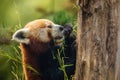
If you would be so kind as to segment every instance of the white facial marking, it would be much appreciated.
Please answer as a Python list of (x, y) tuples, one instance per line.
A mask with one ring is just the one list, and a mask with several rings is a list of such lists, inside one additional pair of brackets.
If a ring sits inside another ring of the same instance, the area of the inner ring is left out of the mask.
[(63, 35), (63, 31), (60, 30), (60, 27), (62, 26), (55, 24), (52, 29), (52, 36), (54, 37), (58, 37), (58, 36), (62, 37)]
[(63, 44), (64, 36), (63, 31), (59, 30), (61, 29), (59, 28), (63, 26), (55, 24), (54, 25), (52, 29), (52, 35), (54, 39), (56, 45), (61, 46)]
[(41, 29), (39, 34), (40, 38), (41, 41), (44, 42), (49, 42), (50, 38), (49, 40), (47, 29), (45, 28), (46, 29)]
[(29, 44), (30, 42), (30, 41), (27, 37), (27, 35), (29, 31), (29, 29), (28, 28), (24, 28), (19, 30), (18, 30), (13, 34), (12, 39), (13, 40), (14, 40), (21, 43)]

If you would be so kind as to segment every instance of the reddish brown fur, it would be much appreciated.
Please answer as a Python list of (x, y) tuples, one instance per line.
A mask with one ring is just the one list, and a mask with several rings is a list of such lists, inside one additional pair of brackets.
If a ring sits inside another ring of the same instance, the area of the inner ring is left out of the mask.
[(48, 27), (47, 26), (45, 22), (49, 23), (49, 25), (53, 25), (54, 23), (48, 20), (44, 19), (39, 19), (41, 20), (36, 20), (29, 23), (24, 27), (31, 29), (29, 30), (32, 30), (42, 28)]
[[(31, 22), (26, 25), (25, 28), (29, 28), (30, 31), (28, 38), (35, 38), (35, 39), (31, 39), (32, 41), (35, 40), (36, 43), (36, 40), (39, 40), (40, 41), (40, 39), (39, 39), (39, 34), (38, 33), (40, 31), (41, 28), (45, 28), (48, 27), (47, 23), (50, 25), (53, 25), (54, 23), (50, 21), (45, 19), (41, 19), (41, 20), (35, 20), (35, 21)], [(49, 42), (51, 40), (52, 37), (51, 37), (51, 29), (49, 28), (47, 32), (48, 32), (48, 38), (49, 38)], [(46, 22), (48, 22), (46, 23)]]
[[(29, 66), (33, 68), (37, 71), (40, 72), (40, 66), (36, 65), (39, 64), (37, 62), (39, 61), (37, 61), (39, 58), (39, 53), (36, 53), (40, 51), (41, 53), (43, 50), (47, 50), (45, 48), (44, 49), (42, 45), (39, 45), (35, 44), (37, 45), (34, 44), (29, 46), (21, 43), (20, 46), (22, 53), (23, 68), (25, 73), (25, 77), (26, 79), (24, 80), (43, 80), (42, 77), (41, 73), (39, 74), (38, 74), (30, 69), (29, 70)], [(47, 47), (47, 44), (46, 45)]]
[[(20, 46), (22, 53), (23, 68), (24, 70), (25, 76), (25, 80), (43, 80), (42, 75), (40, 74), (38, 74), (32, 70), (28, 68), (30, 66), (36, 70), (36, 71), (40, 72), (40, 66), (38, 66), (38, 61), (39, 57), (43, 52), (47, 51), (47, 50), (49, 46), (48, 43), (50, 42), (43, 43), (41, 42), (38, 36), (38, 31), (42, 28), (43, 28), (47, 27), (45, 23), (45, 21), (48, 21), (46, 20), (38, 20), (31, 22), (26, 25), (26, 26), (24, 27), (29, 28), (30, 32), (28, 36), (28, 37), (30, 40), (30, 44), (28, 45), (21, 43)], [(50, 31), (51, 31), (49, 28), (48, 32), (48, 36), (50, 40), (52, 38), (51, 35)], [(52, 25), (53, 23), (49, 21), (47, 22), (50, 22), (48, 23)]]
[[(57, 59), (53, 59), (53, 55), (51, 54), (55, 53), (55, 57), (57, 58), (57, 52), (58, 46), (63, 45), (62, 42), (64, 39), (66, 44), (65, 49), (65, 51), (62, 51), (62, 54), (66, 53), (66, 57), (70, 57), (71, 58), (67, 58), (65, 61), (66, 64), (74, 64), (74, 66), (72, 66), (68, 68), (66, 68), (66, 70), (68, 77), (69, 77), (74, 74), (75, 65), (75, 55), (72, 53), (75, 53), (75, 48), (73, 50), (71, 46), (76, 47), (74, 46), (73, 46), (74, 40), (75, 42), (76, 37), (72, 36), (72, 37), (69, 36), (72, 30), (73, 29), (68, 26), (66, 26), (63, 31), (63, 29), (62, 26), (55, 24), (52, 22), (48, 20), (44, 19), (39, 19), (41, 20), (36, 20), (29, 23), (25, 26), (26, 27), (17, 31), (13, 34), (12, 39), (18, 41), (16, 42), (20, 42), (20, 46), (22, 53), (22, 57), (23, 67), (25, 75), (25, 80), (46, 80), (63, 80), (64, 76), (61, 70), (59, 70), (59, 63)], [(64, 38), (66, 34), (66, 36), (68, 37)], [(55, 44), (54, 42), (55, 39)], [(43, 77), (44, 74), (44, 79)], [(52, 51), (51, 49), (52, 47)], [(63, 57), (62, 55), (61, 57)]]

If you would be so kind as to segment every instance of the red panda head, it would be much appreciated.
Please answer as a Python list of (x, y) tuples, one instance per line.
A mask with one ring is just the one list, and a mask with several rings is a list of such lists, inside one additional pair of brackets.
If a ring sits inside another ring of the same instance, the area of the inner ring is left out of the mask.
[(25, 44), (29, 44), (33, 43), (37, 44), (42, 43), (50, 43), (51, 40), (55, 40), (55, 44), (57, 45), (61, 45), (63, 40), (64, 40), (63, 27), (60, 25), (55, 24), (51, 21), (46, 19), (38, 19), (40, 20), (35, 20), (31, 22), (30, 22), (26, 25), (25, 26), (25, 27), (19, 30), (18, 30), (13, 34), (12, 39), (13, 40), (14, 40), (21, 43)]

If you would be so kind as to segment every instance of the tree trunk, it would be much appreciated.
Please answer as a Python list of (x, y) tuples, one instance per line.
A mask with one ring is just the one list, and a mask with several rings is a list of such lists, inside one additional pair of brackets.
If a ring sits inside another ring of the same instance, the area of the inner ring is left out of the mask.
[(119, 30), (118, 21), (118, 0), (78, 0), (79, 11), (78, 12), (78, 24), (77, 35), (78, 49), (77, 53), (76, 70), (74, 80), (115, 80), (115, 76), (117, 80), (120, 80), (120, 78), (118, 79), (118, 76), (120, 76), (120, 73), (116, 72), (118, 68), (119, 71), (120, 71), (120, 62), (116, 56), (117, 55), (119, 54), (118, 49), (118, 42), (120, 43), (118, 36), (118, 28)]
[(116, 65), (115, 76), (115, 80), (120, 80), (120, 1), (119, 3), (118, 6), (119, 4), (118, 8), (119, 12), (118, 10), (118, 18), (119, 16), (118, 20), (118, 24), (119, 28), (118, 33), (118, 39), (117, 40), (118, 48), (116, 56)]

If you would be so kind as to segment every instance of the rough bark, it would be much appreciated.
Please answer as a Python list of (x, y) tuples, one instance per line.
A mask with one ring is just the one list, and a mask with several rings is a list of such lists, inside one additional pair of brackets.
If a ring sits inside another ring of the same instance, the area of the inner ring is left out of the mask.
[(78, 49), (77, 54), (76, 71), (74, 80), (115, 80), (116, 62), (116, 56), (118, 48), (117, 42), (118, 38), (118, 0), (78, 0), (79, 11), (78, 12), (78, 24), (77, 35)]
[[(117, 39), (118, 41), (117, 41), (117, 44), (118, 44), (118, 50), (117, 50), (117, 54), (116, 54), (116, 70), (115, 70), (115, 80), (120, 80), (120, 2), (119, 2), (119, 4), (118, 4), (119, 6), (118, 6), (118, 16), (119, 18), (118, 18), (118, 25), (119, 25), (119, 29), (118, 29), (118, 38)], [(120, 0), (119, 0), (120, 1)]]

